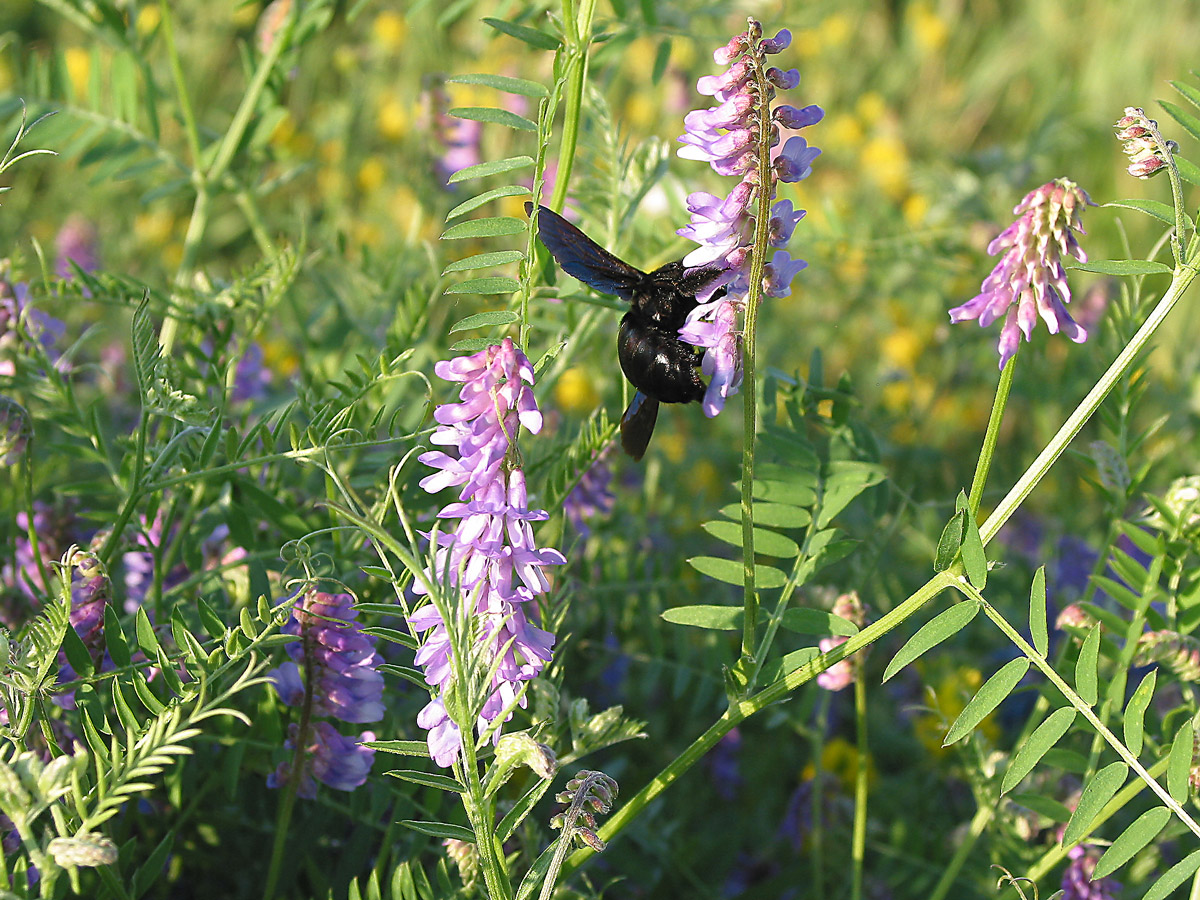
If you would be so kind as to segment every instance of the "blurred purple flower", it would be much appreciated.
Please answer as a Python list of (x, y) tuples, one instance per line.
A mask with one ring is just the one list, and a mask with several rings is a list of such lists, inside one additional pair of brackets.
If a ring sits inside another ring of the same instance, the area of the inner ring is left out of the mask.
[[(122, 557), (126, 598), (123, 607), (126, 613), (135, 613), (144, 603), (155, 581), (155, 559), (164, 550), (164, 514), (160, 509), (151, 524), (147, 525), (144, 515), (140, 519), (142, 528), (135, 537), (136, 544), (147, 549), (126, 551)], [(180, 562), (163, 579), (162, 587), (163, 592), (181, 583), (187, 578), (187, 568)]]
[(11, 283), (0, 273), (0, 375), (13, 376), (16, 371), (16, 358), (29, 352), (30, 342), (36, 342), (53, 363), (59, 356), (53, 347), (65, 334), (65, 323), (31, 305), (28, 285), (22, 282)]
[[(792, 89), (799, 83), (799, 72), (766, 67), (766, 55), (781, 52), (790, 44), (791, 33), (783, 29), (773, 39), (762, 39), (761, 23), (751, 20), (748, 28), (714, 53), (716, 63), (731, 66), (723, 74), (699, 78), (696, 90), (715, 99), (717, 106), (687, 113), (680, 157), (709, 162), (716, 173), (741, 179), (725, 199), (702, 191), (688, 195), (690, 224), (676, 232), (701, 245), (683, 259), (687, 267), (723, 263), (727, 270), (709, 285), (679, 332), (683, 340), (705, 350), (701, 371), (711, 379), (702, 405), (707, 416), (716, 416), (741, 385), (741, 322), (748, 295), (757, 198), (763, 190), (773, 199), (778, 182), (795, 182), (807, 177), (819, 151), (797, 135), (789, 138), (767, 171), (760, 171), (759, 146), (763, 139), (778, 145), (780, 128), (799, 129), (820, 121), (824, 113), (817, 105), (800, 108), (782, 105), (769, 110), (770, 135), (759, 135), (760, 109), (771, 102), (775, 88)], [(763, 272), (763, 297), (788, 296), (793, 277), (807, 265), (778, 248)], [(785, 200), (772, 205), (768, 240), (770, 247), (784, 248), (803, 214)]]
[[(860, 663), (857, 659), (847, 658), (836, 663), (817, 676), (817, 682), (819, 686), (832, 692), (837, 692), (854, 683)], [(861, 628), (865, 623), (865, 614), (863, 606), (856, 592), (852, 591), (841, 595), (835, 600), (832, 610), (833, 615), (850, 621)], [(822, 638), (819, 642), (819, 650), (824, 653), (846, 642), (849, 637), (841, 635)]]
[(434, 163), (435, 172), (442, 183), (451, 190), (455, 188), (447, 182), (449, 177), (459, 170), (478, 164), (481, 160), (480, 148), (481, 124), (475, 120), (458, 118), (447, 113), (450, 102), (444, 90), (439, 86), (428, 92), (432, 108), (433, 132), (441, 151)]
[(266, 396), (267, 389), (272, 379), (272, 371), (264, 364), (264, 353), (261, 345), (256, 341), (251, 341), (237, 363), (231, 397), (234, 402), (243, 402), (259, 400)]
[[(53, 578), (51, 562), (59, 559), (70, 545), (78, 528), (73, 508), (69, 503), (47, 504), (41, 501), (34, 501), (33, 529), (37, 538), (38, 550), (36, 555), (28, 536), (29, 520), (24, 510), (16, 514), (17, 533), (13, 563), (6, 563), (0, 573), (0, 580), (6, 587), (15, 589), (30, 602), (40, 601), (42, 595), (56, 589), (56, 585), (47, 585), (42, 576), (42, 568)], [(21, 624), (25, 618), (12, 609), (5, 609), (2, 613), (4, 624), (13, 627)]]
[(596, 518), (607, 517), (612, 511), (615, 501), (615, 496), (611, 490), (612, 470), (610, 463), (610, 443), (585, 472), (573, 490), (569, 493), (564, 502), (564, 510), (566, 517), (578, 534), (586, 538), (591, 534), (587, 521)]
[(1068, 852), (1068, 857), (1071, 861), (1064, 872), (1061, 887), (1063, 891), (1063, 900), (1113, 900), (1122, 885), (1108, 877), (1092, 880), (1091, 876), (1099, 859), (1099, 854), (1092, 845), (1082, 844), (1074, 847)]
[(306, 690), (311, 694), (311, 715), (335, 717), (349, 723), (365, 723), (382, 720), (385, 709), (382, 701), (383, 677), (376, 669), (383, 661), (376, 651), (374, 638), (362, 633), (360, 624), (352, 621), (357, 615), (350, 594), (329, 594), (309, 589), (292, 608), (292, 616), (281, 631), (302, 638), (286, 646), (291, 660), (269, 674), (284, 704), (300, 707), (304, 705)]
[[(71, 575), (71, 609), (68, 620), (88, 652), (95, 667), (100, 668), (106, 658), (104, 636), (104, 612), (110, 598), (111, 584), (97, 556), (90, 551), (80, 550), (73, 555)], [(58, 659), (60, 667), (57, 679), (60, 683), (74, 680), (79, 675), (68, 662), (64, 651), (60, 650)], [(75, 709), (74, 691), (62, 691), (53, 696), (54, 703), (64, 709)]]
[[(297, 796), (307, 799), (315, 798), (317, 780), (336, 790), (351, 791), (365, 783), (373, 762), (375, 751), (359, 744), (375, 740), (375, 734), (367, 730), (356, 739), (342, 735), (328, 722), (320, 721), (309, 724), (308, 742), (304, 749), (302, 768), (297, 785)], [(268, 788), (280, 788), (294, 777), (293, 763), (290, 759), (281, 764), (267, 779)], [(295, 751), (300, 727), (294, 723), (289, 725), (285, 748)]]
[(55, 241), (57, 256), (55, 271), (59, 278), (70, 280), (75, 273), (72, 263), (87, 273), (95, 272), (99, 265), (97, 246), (98, 237), (96, 227), (84, 217), (78, 214), (71, 214), (56, 235)]
[(1067, 254), (1084, 263), (1088, 259), (1075, 237), (1075, 230), (1084, 233), (1080, 225), (1080, 212), (1085, 205), (1094, 205), (1086, 193), (1071, 181), (1059, 178), (1032, 191), (1013, 209), (1018, 219), (990, 243), (987, 249), (990, 256), (1003, 251), (1003, 256), (981, 286), (981, 293), (963, 305), (950, 310), (950, 319), (955, 323), (976, 318), (982, 328), (1005, 316), (998, 346), (1001, 370), (1017, 350), (1022, 333), (1028, 342), (1038, 318), (1043, 320), (1051, 334), (1062, 332), (1075, 343), (1086, 341), (1087, 331), (1072, 319), (1065, 307), (1071, 297), (1062, 260)]
[[(432, 494), (451, 486), (461, 486), (459, 502), (447, 504), (437, 516), (458, 521), (452, 532), (439, 534), (434, 566), (425, 573), (431, 580), (449, 572), (450, 584), (462, 600), (473, 599), (481, 664), (494, 669), (490, 692), (480, 711), (477, 726), (482, 732), (504, 712), (506, 722), (523, 683), (536, 677), (552, 656), (554, 636), (538, 627), (537, 596), (550, 588), (542, 567), (566, 563), (558, 550), (536, 548), (531, 523), (549, 518), (544, 510), (529, 510), (524, 475), (508, 456), (520, 425), (535, 433), (543, 426), (532, 390), (533, 367), (509, 337), (473, 355), (436, 363), (435, 373), (443, 379), (462, 383), (460, 402), (440, 405), (433, 415), (439, 426), (430, 440), (433, 444), (457, 448), (456, 456), (437, 450), (424, 453), (419, 460), (437, 470), (419, 483)], [(414, 661), (425, 668), (425, 682), (446, 691), (451, 680), (450, 635), (438, 609), (431, 603), (408, 617), (412, 631), (426, 635)], [(439, 697), (423, 709), (417, 722), (429, 731), (429, 749), (437, 765), (450, 766), (458, 752), (461, 737)], [(426, 591), (419, 583), (413, 590), (419, 595)]]
[(718, 796), (727, 803), (732, 803), (736, 797), (738, 790), (745, 780), (738, 770), (743, 740), (739, 729), (735, 727), (722, 737), (709, 757), (709, 766), (714, 788)]
[(21, 405), (6, 397), (0, 396), (0, 466), (10, 466), (18, 462), (25, 452), (32, 429), (32, 424), (28, 413)]

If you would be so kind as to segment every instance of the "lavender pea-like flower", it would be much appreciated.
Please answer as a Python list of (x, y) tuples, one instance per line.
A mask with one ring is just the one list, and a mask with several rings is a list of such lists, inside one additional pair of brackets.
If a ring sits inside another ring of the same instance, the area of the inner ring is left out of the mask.
[(1037, 320), (1042, 319), (1051, 335), (1061, 332), (1077, 344), (1085, 341), (1088, 333), (1066, 312), (1071, 296), (1062, 259), (1068, 255), (1082, 262), (1088, 261), (1074, 233), (1084, 233), (1079, 223), (1082, 207), (1093, 204), (1087, 194), (1070, 180), (1059, 178), (1030, 192), (1013, 211), (1019, 217), (988, 245), (988, 255), (1003, 254), (992, 272), (982, 283), (981, 293), (966, 303), (950, 310), (951, 322), (959, 322), (976, 318), (982, 328), (1003, 316), (1004, 320), (998, 345), (1001, 370), (1016, 352), (1022, 335), (1029, 341)]
[[(525, 705), (523, 685), (537, 676), (552, 656), (554, 636), (538, 626), (537, 597), (550, 589), (544, 567), (566, 563), (558, 550), (536, 547), (531, 523), (549, 518), (545, 511), (529, 508), (524, 473), (509, 454), (521, 426), (536, 434), (543, 422), (532, 391), (534, 368), (510, 338), (470, 356), (439, 362), (434, 371), (444, 380), (461, 383), (459, 402), (438, 406), (433, 417), (440, 424), (431, 439), (434, 444), (456, 449), (456, 456), (438, 449), (421, 455), (420, 461), (438, 470), (421, 481), (422, 488), (433, 493), (452, 486), (461, 486), (459, 500), (443, 507), (437, 516), (454, 523), (453, 529), (439, 534), (433, 565), (424, 573), (430, 582), (449, 572), (451, 588), (460, 602), (471, 603), (479, 664), (493, 673), (487, 695), (478, 706), (477, 727), (481, 733), (512, 716), (513, 707)], [(456, 668), (450, 631), (438, 608), (430, 602), (408, 617), (410, 628), (424, 637), (414, 661), (425, 669), (425, 681), (440, 692), (420, 712), (416, 722), (428, 731), (427, 741), (434, 763), (448, 768), (461, 752), (462, 731), (448, 711), (442, 695), (453, 686)], [(420, 582), (413, 590), (419, 595), (427, 592)]]
[[(700, 370), (710, 378), (702, 405), (707, 416), (716, 416), (742, 383), (743, 318), (749, 294), (758, 201), (762, 192), (773, 199), (779, 182), (797, 182), (811, 175), (811, 164), (820, 153), (797, 134), (789, 137), (777, 153), (781, 128), (796, 130), (820, 122), (824, 112), (817, 106), (772, 105), (776, 89), (789, 90), (799, 85), (799, 72), (766, 65), (766, 57), (788, 48), (792, 37), (786, 29), (769, 39), (762, 39), (761, 24), (751, 19), (748, 28), (714, 53), (716, 63), (730, 66), (724, 73), (700, 78), (696, 90), (715, 99), (717, 106), (687, 114), (679, 157), (708, 162), (717, 174), (741, 179), (725, 198), (699, 191), (688, 196), (690, 223), (676, 232), (701, 245), (684, 258), (684, 266), (721, 265), (726, 270), (699, 295), (700, 304), (690, 312), (679, 332), (681, 340), (705, 350)], [(783, 250), (804, 213), (786, 200), (771, 205), (767, 243), (776, 250), (764, 268), (763, 296), (786, 297), (794, 276), (807, 265)], [(770, 148), (770, 166), (762, 165), (763, 150)], [(762, 122), (768, 122), (768, 133), (762, 134)]]

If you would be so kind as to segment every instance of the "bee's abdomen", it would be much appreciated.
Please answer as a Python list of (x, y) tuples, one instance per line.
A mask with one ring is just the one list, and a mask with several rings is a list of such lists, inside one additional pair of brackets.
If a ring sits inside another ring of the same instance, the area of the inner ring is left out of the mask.
[(628, 381), (648, 396), (665, 403), (683, 403), (702, 400), (706, 387), (696, 370), (696, 350), (671, 331), (661, 330), (641, 319), (631, 310), (621, 321), (618, 342), (618, 354), (621, 367)]

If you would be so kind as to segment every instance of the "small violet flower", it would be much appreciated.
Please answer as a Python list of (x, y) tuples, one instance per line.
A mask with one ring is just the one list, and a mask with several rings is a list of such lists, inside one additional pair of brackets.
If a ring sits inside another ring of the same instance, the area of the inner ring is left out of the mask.
[[(552, 655), (554, 636), (538, 627), (537, 597), (550, 587), (542, 567), (566, 563), (558, 550), (536, 548), (531, 523), (549, 518), (545, 510), (529, 509), (523, 471), (511, 461), (510, 451), (521, 425), (535, 434), (543, 424), (532, 392), (533, 366), (508, 337), (500, 343), (469, 356), (436, 363), (435, 372), (442, 379), (461, 383), (460, 402), (438, 406), (433, 417), (440, 424), (431, 439), (434, 444), (455, 448), (455, 456), (437, 449), (421, 455), (420, 461), (437, 470), (419, 483), (432, 494), (450, 486), (460, 487), (459, 501), (446, 505), (437, 516), (454, 521), (453, 531), (439, 534), (434, 566), (425, 573), (430, 581), (449, 573), (450, 585), (463, 602), (472, 602), (479, 665), (493, 672), (489, 695), (480, 708), (477, 725), (482, 733), (500, 716), (507, 722), (514, 706), (527, 704), (521, 686), (538, 675)], [(437, 765), (451, 766), (461, 747), (460, 729), (448, 713), (443, 698), (455, 679), (450, 635), (437, 606), (428, 603), (408, 618), (411, 629), (426, 636), (414, 660), (425, 669), (425, 681), (440, 692), (418, 715), (418, 724), (429, 731), (428, 744)], [(427, 592), (419, 583), (414, 589), (418, 595)]]
[(564, 502), (564, 511), (568, 520), (579, 535), (586, 538), (591, 534), (587, 521), (596, 518), (608, 517), (615, 505), (615, 496), (610, 488), (613, 472), (609, 461), (610, 449), (613, 445), (609, 445), (583, 474), (575, 487), (567, 496)]
[(1073, 847), (1068, 854), (1070, 861), (1063, 875), (1061, 886), (1063, 893), (1063, 900), (1113, 900), (1122, 885), (1108, 877), (1093, 880), (1091, 876), (1099, 859), (1099, 853), (1090, 845), (1083, 844)]
[[(792, 35), (783, 29), (773, 39), (763, 39), (761, 24), (751, 19), (747, 30), (713, 53), (716, 63), (730, 66), (723, 74), (699, 78), (697, 90), (713, 98), (717, 106), (687, 113), (680, 157), (705, 161), (719, 174), (741, 179), (725, 198), (699, 191), (686, 198), (691, 223), (676, 232), (700, 245), (682, 260), (689, 267), (723, 262), (727, 270), (711, 283), (679, 332), (683, 340), (705, 350), (700, 370), (711, 379), (702, 405), (708, 417), (719, 414), (727, 398), (738, 392), (742, 377), (742, 317), (749, 295), (752, 254), (760, 196), (775, 197), (778, 182), (797, 182), (811, 175), (811, 164), (821, 151), (810, 146), (799, 134), (788, 137), (781, 150), (771, 150), (772, 164), (762, 172), (760, 152), (764, 141), (773, 149), (781, 142), (780, 129), (797, 130), (819, 122), (825, 113), (818, 107), (771, 106), (776, 89), (793, 89), (799, 84), (799, 72), (766, 66), (766, 57), (788, 48)], [(771, 205), (767, 244), (776, 250), (765, 266), (762, 289), (766, 297), (788, 297), (792, 278), (807, 265), (783, 250), (804, 213), (785, 199)], [(763, 114), (770, 123), (768, 135), (759, 133)]]
[(1084, 205), (1094, 205), (1086, 193), (1071, 181), (1061, 177), (1030, 192), (1014, 209), (1017, 220), (992, 241), (987, 248), (989, 255), (1003, 254), (998, 264), (982, 283), (981, 293), (963, 305), (949, 310), (952, 323), (976, 318), (983, 328), (1004, 315), (1004, 321), (998, 346), (1001, 370), (1016, 352), (1022, 333), (1028, 342), (1038, 318), (1044, 321), (1050, 333), (1062, 333), (1078, 344), (1086, 340), (1087, 331), (1072, 319), (1065, 306), (1071, 298), (1062, 261), (1065, 254), (1086, 263), (1087, 257), (1075, 238), (1075, 231), (1082, 233), (1079, 216)]

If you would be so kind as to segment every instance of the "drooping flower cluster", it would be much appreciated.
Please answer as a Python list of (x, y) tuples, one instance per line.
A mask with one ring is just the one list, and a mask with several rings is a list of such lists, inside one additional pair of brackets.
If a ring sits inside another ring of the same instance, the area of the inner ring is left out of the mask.
[[(788, 48), (792, 35), (783, 29), (772, 39), (763, 39), (761, 24), (751, 19), (747, 29), (713, 54), (716, 62), (730, 67), (720, 75), (702, 77), (696, 86), (700, 93), (714, 98), (717, 106), (687, 113), (680, 157), (707, 161), (719, 175), (737, 177), (741, 180), (725, 198), (697, 191), (686, 199), (692, 222), (677, 233), (701, 245), (683, 259), (687, 267), (722, 263), (727, 270), (711, 283), (679, 332), (683, 340), (705, 350), (701, 371), (711, 379), (703, 404), (706, 415), (713, 417), (723, 408), (725, 400), (737, 392), (741, 382), (741, 323), (749, 290), (756, 213), (761, 192), (774, 199), (778, 182), (797, 182), (811, 174), (811, 164), (821, 151), (809, 146), (799, 134), (789, 137), (779, 152), (771, 150), (772, 163), (764, 169), (762, 162), (763, 143), (774, 149), (779, 143), (781, 129), (796, 130), (819, 122), (825, 113), (817, 106), (798, 108), (786, 105), (772, 106), (776, 89), (794, 89), (799, 83), (799, 71), (766, 66), (766, 57)], [(783, 250), (804, 213), (785, 199), (771, 206), (768, 244), (776, 250), (763, 271), (763, 297), (788, 296), (792, 279), (807, 264)], [(713, 296), (724, 286), (724, 296)]]
[[(543, 422), (532, 392), (533, 366), (508, 337), (499, 345), (489, 347), (473, 355), (436, 363), (435, 373), (444, 380), (462, 383), (460, 402), (440, 405), (433, 415), (439, 426), (430, 440), (437, 445), (456, 448), (456, 456), (439, 450), (424, 453), (419, 460), (437, 470), (419, 483), (432, 494), (452, 485), (461, 487), (459, 501), (446, 505), (437, 516), (457, 522), (452, 532), (439, 534), (434, 568), (425, 575), (433, 581), (447, 574), (458, 598), (471, 605), (480, 664), (496, 669), (476, 723), (482, 732), (501, 714), (507, 722), (515, 702), (525, 706), (522, 684), (536, 677), (552, 656), (554, 636), (538, 627), (537, 596), (550, 588), (543, 566), (564, 564), (565, 558), (557, 550), (536, 548), (530, 523), (548, 518), (546, 511), (528, 509), (524, 472), (509, 458), (520, 425), (536, 434)], [(425, 668), (425, 681), (440, 692), (418, 715), (418, 724), (429, 730), (428, 744), (435, 763), (449, 767), (461, 748), (461, 733), (445, 708), (444, 695), (453, 682), (456, 661), (451, 659), (451, 636), (435, 604), (419, 608), (408, 620), (413, 631), (426, 634), (415, 662)]]
[[(819, 686), (832, 692), (840, 691), (855, 681), (860, 663), (848, 658), (840, 661), (818, 675), (816, 680)], [(855, 590), (837, 597), (831, 612), (836, 616), (846, 619), (860, 627), (865, 623), (865, 614), (863, 606)], [(842, 635), (822, 638), (819, 642), (819, 650), (824, 653), (847, 641), (849, 637)]]
[(953, 323), (977, 318), (982, 328), (1005, 316), (998, 345), (1001, 370), (1016, 352), (1022, 333), (1028, 342), (1038, 318), (1043, 320), (1051, 334), (1061, 332), (1078, 344), (1087, 339), (1087, 331), (1072, 319), (1065, 306), (1072, 299), (1062, 260), (1067, 254), (1084, 263), (1088, 259), (1075, 237), (1075, 230), (1084, 233), (1079, 221), (1081, 209), (1093, 203), (1084, 191), (1068, 179), (1059, 178), (1030, 192), (1013, 210), (1018, 218), (988, 245), (988, 255), (1004, 254), (991, 273), (981, 284), (981, 293), (949, 313)]
[(1071, 861), (1064, 872), (1061, 884), (1064, 900), (1113, 900), (1122, 885), (1109, 877), (1093, 880), (1092, 876), (1100, 855), (1092, 845), (1083, 844), (1073, 847), (1067, 855)]
[[(373, 638), (361, 632), (350, 594), (331, 594), (309, 589), (292, 608), (292, 616), (282, 630), (301, 639), (287, 645), (291, 660), (269, 673), (283, 703), (306, 710), (300, 725), (290, 724), (287, 748), (294, 750), (304, 728), (305, 749), (303, 767), (297, 792), (300, 797), (313, 798), (318, 780), (338, 790), (353, 790), (366, 780), (375, 752), (358, 744), (375, 739), (373, 732), (364, 732), (356, 739), (342, 735), (329, 722), (309, 722), (309, 716), (328, 716), (352, 723), (376, 722), (383, 717), (383, 677), (377, 670), (382, 661)], [(292, 777), (294, 759), (288, 759), (269, 778), (268, 785), (276, 788)]]
[[(1122, 117), (1114, 124), (1117, 139), (1124, 142), (1123, 150), (1131, 160), (1127, 170), (1132, 176), (1144, 179), (1149, 178), (1165, 169), (1168, 165), (1157, 130), (1157, 121), (1148, 118), (1142, 108), (1126, 107)], [(1166, 150), (1171, 153), (1177, 152), (1178, 146), (1174, 141), (1164, 141)]]

